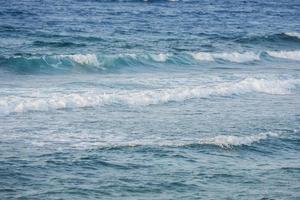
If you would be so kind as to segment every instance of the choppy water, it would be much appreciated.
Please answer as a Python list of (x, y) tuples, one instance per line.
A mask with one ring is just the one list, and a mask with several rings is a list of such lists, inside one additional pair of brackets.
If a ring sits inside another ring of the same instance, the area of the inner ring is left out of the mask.
[(35, 1), (2, 1), (0, 8), (0, 199), (300, 199), (300, 3), (294, 0), (280, 1), (147, 1), (55, 0)]

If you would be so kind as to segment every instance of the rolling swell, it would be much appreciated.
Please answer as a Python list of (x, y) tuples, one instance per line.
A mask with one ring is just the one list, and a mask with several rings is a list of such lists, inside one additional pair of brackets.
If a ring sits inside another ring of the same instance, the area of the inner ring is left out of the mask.
[(29, 74), (34, 73), (56, 73), (73, 72), (77, 73), (86, 72), (103, 72), (108, 69), (113, 69), (120, 68), (128, 66), (134, 67), (140, 65), (146, 65), (148, 66), (160, 62), (164, 62), (168, 59), (166, 54), (150, 55), (122, 54), (116, 55), (107, 55), (85, 54), (74, 54), (72, 55), (59, 55), (29, 56), (20, 56), (4, 57), (0, 58), (0, 63), (1, 67), (10, 71), (21, 73)]
[(206, 64), (214, 62), (217, 63), (231, 63), (246, 64), (258, 62), (265, 59), (267, 57), (271, 57), (274, 59), (282, 59), (294, 61), (300, 61), (300, 51), (282, 51), (238, 52), (232, 51), (230, 52), (186, 52), (178, 54), (172, 53), (138, 53), (109, 55), (97, 54), (81, 54), (59, 55), (20, 55), (8, 57), (0, 57), (0, 68), (17, 73), (31, 74), (32, 73), (65, 73), (112, 72), (124, 68), (144, 70), (167, 66), (174, 66), (178, 67), (183, 66), (196, 66), (202, 63)]
[(241, 37), (231, 38), (236, 42), (240, 43), (255, 44), (260, 44), (269, 43), (278, 44), (282, 44), (285, 42), (289, 42), (287, 43), (293, 42), (300, 43), (300, 33), (296, 32), (286, 32), (284, 33), (280, 33), (265, 35), (257, 35), (245, 37)]
[(40, 41), (37, 41), (33, 42), (33, 45), (39, 47), (49, 46), (50, 47), (70, 47), (68, 48), (73, 47), (82, 47), (86, 46), (86, 44), (80, 43), (66, 42), (68, 41), (62, 42), (64, 41), (60, 42), (55, 42), (57, 41), (52, 42)]

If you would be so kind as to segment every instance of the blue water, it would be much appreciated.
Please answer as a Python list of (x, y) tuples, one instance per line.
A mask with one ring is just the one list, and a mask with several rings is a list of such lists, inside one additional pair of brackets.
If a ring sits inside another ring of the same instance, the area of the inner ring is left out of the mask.
[(0, 199), (173, 199), (300, 199), (300, 2), (295, 0), (242, 1), (198, 0), (159, 1), (43, 0), (38, 1), (30, 0), (0, 0)]

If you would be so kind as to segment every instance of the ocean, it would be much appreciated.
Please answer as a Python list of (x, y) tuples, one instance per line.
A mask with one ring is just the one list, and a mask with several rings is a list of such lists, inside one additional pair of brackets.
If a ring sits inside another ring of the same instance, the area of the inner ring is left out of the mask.
[(248, 0), (225, 1), (217, 0), (140, 1), (136, 0), (0, 0), (0, 199), (38, 200), (112, 199), (152, 200), (183, 199), (212, 199), (261, 200), (275, 199), (300, 200), (300, 2), (296, 0)]

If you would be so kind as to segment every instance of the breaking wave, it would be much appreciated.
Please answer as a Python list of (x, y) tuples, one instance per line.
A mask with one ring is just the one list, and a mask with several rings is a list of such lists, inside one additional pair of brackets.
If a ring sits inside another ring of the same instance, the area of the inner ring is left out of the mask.
[(61, 60), (67, 58), (79, 64), (86, 65), (91, 65), (98, 66), (99, 64), (99, 62), (97, 56), (94, 54), (84, 54), (86, 55), (80, 54), (77, 54), (73, 55), (61, 55), (55, 56), (53, 57), (59, 60)]
[(165, 88), (153, 90), (138, 90), (134, 91), (130, 90), (115, 90), (109, 93), (89, 92), (66, 94), (54, 93), (56, 94), (46, 94), (42, 96), (35, 96), (28, 98), (17, 96), (8, 96), (0, 98), (0, 114), (20, 113), (30, 111), (47, 111), (59, 109), (91, 107), (106, 105), (119, 104), (131, 106), (143, 106), (168, 103), (169, 102), (179, 102), (196, 98), (206, 98), (216, 96), (221, 96), (240, 95), (248, 93), (263, 93), (273, 95), (278, 95), (291, 94), (292, 90), (300, 83), (300, 80), (296, 79), (284, 80), (269, 80), (253, 78), (248, 78), (237, 81), (225, 82), (207, 85), (188, 87)]
[(267, 54), (273, 57), (285, 59), (294, 60), (300, 61), (300, 51), (267, 51)]
[(109, 69), (116, 69), (128, 66), (132, 67), (137, 66), (149, 66), (161, 63), (166, 63), (171, 54), (157, 53), (159, 54), (121, 54), (113, 55), (81, 54), (59, 55), (47, 55), (39, 56), (35, 55), (29, 56), (23, 55), (25, 56), (0, 57), (0, 67), (19, 73), (24, 73), (28, 74), (33, 73), (54, 73), (73, 72), (77, 73), (84, 72), (102, 72)]
[(285, 34), (285, 35), (299, 39), (300, 39), (300, 33), (296, 32), (288, 32), (283, 34)]
[(201, 63), (224, 61), (223, 62), (245, 64), (259, 61), (265, 57), (265, 54), (275, 58), (282, 58), (296, 61), (300, 61), (300, 51), (267, 51), (265, 52), (222, 52), (218, 53), (208, 52), (184, 52), (179, 54), (171, 53), (142, 53), (120, 54), (113, 55), (91, 54), (81, 54), (59, 55), (45, 55), (41, 56), (33, 55), (21, 55), (9, 57), (0, 57), (0, 68), (13, 72), (29, 74), (34, 73), (67, 73), (96, 72), (109, 72), (128, 67), (131, 69), (148, 69), (173, 65), (178, 66), (182, 66), (191, 65), (196, 66)]
[(236, 52), (226, 53), (228, 52), (222, 53), (213, 53), (203, 52), (200, 52), (196, 53), (192, 53), (192, 55), (194, 58), (194, 59), (202, 61), (213, 61), (217, 59), (219, 59), (228, 61), (232, 62), (241, 63), (247, 62), (260, 60), (260, 58), (259, 54), (255, 54), (254, 52), (246, 52), (242, 53)]
[[(151, 69), (151, 67), (162, 67), (170, 65), (182, 66), (189, 65), (196, 65), (202, 62), (210, 62), (223, 61), (233, 63), (240, 63), (240, 64), (258, 61), (264, 58), (262, 52), (253, 53), (255, 52), (225, 52), (221, 53), (203, 52), (196, 52), (192, 53), (175, 54), (169, 53), (145, 54), (128, 54), (108, 55), (86, 54), (59, 55), (47, 56), (26, 56), (0, 57), (0, 68), (19, 73), (31, 74), (32, 73), (64, 73), (99, 72), (110, 72), (114, 70), (117, 70), (128, 67), (135, 69)], [(286, 59), (296, 61), (300, 61), (300, 51), (266, 51), (265, 54), (275, 58)]]

